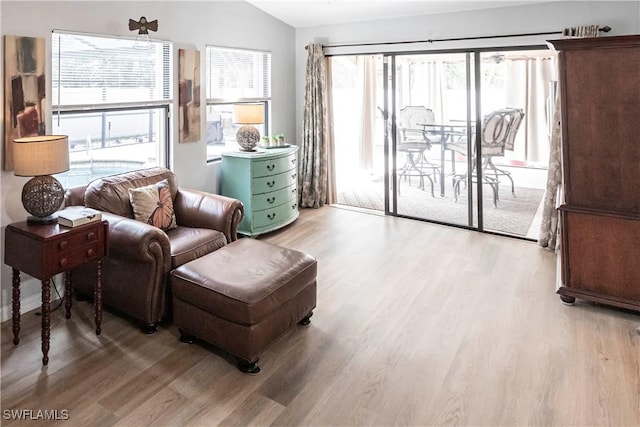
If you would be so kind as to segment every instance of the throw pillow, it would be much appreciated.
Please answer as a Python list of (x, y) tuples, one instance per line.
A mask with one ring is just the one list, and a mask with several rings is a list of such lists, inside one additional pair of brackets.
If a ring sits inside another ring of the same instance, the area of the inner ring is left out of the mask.
[(157, 183), (142, 187), (128, 189), (131, 205), (133, 209), (135, 219), (139, 221), (147, 223), (163, 230), (167, 230), (176, 228), (176, 220), (168, 181), (166, 179)]

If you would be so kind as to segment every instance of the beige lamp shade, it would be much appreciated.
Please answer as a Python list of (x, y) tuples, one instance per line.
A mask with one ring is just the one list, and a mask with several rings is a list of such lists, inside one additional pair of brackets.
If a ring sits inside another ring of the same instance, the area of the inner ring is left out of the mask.
[(263, 124), (264, 120), (264, 104), (234, 104), (233, 115), (233, 119), (234, 123), (239, 124)]
[(19, 176), (27, 176), (31, 177), (55, 174), (64, 172), (69, 170), (69, 154), (68, 137), (65, 135), (43, 135), (14, 139), (13, 149), (14, 155), (14, 175)]

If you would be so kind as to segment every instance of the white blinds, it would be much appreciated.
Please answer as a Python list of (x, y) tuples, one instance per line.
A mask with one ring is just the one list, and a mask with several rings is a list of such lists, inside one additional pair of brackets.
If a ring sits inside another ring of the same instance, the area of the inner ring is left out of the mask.
[(206, 95), (207, 99), (226, 100), (241, 100), (245, 99), (258, 100), (265, 100), (271, 98), (271, 54), (266, 52), (206, 46)]
[(88, 105), (141, 103), (159, 101), (166, 101), (172, 99), (171, 74), (172, 44), (167, 42), (150, 41), (142, 48), (136, 40), (60, 32), (54, 32), (52, 36), (52, 104), (59, 107)]

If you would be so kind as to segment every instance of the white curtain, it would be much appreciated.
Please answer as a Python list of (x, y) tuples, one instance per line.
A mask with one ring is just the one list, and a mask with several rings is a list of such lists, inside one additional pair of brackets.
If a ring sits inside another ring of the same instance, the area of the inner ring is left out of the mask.
[(359, 165), (361, 169), (373, 169), (373, 148), (375, 139), (376, 107), (376, 60), (375, 56), (367, 56), (357, 56), (360, 79), (362, 99), (361, 118), (361, 128), (359, 134)]
[(410, 78), (411, 86), (408, 95), (410, 99), (406, 105), (417, 106), (423, 106), (430, 109), (434, 112), (436, 123), (445, 123), (449, 117), (445, 117), (446, 111), (444, 101), (444, 87), (446, 80), (443, 75), (442, 69), (443, 65), (441, 60), (426, 60), (419, 62), (411, 63), (411, 72), (408, 77)]
[(438, 60), (436, 61), (430, 61), (425, 64), (425, 68), (426, 98), (424, 105), (435, 113), (435, 123), (445, 123), (450, 117), (445, 117), (446, 113), (443, 94), (444, 90), (445, 78), (443, 78), (442, 67), (442, 61)]
[(526, 57), (528, 58), (506, 60), (505, 86), (507, 90), (505, 106), (523, 108), (525, 114), (521, 128), (517, 135), (513, 153), (506, 153), (505, 158), (510, 159), (516, 159), (536, 163), (546, 163), (549, 157), (549, 142), (547, 101), (550, 95), (549, 82), (557, 80), (555, 60), (549, 57)]

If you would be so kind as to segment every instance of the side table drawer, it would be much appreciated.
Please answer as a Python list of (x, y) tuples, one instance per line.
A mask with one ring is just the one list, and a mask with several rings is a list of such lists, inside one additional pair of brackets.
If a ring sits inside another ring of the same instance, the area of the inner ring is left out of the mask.
[(46, 265), (46, 270), (52, 275), (68, 270), (71, 267), (80, 265), (90, 261), (101, 259), (105, 255), (106, 249), (104, 243), (105, 239), (103, 222), (95, 222), (97, 223), (78, 227), (71, 232), (63, 234), (45, 244), (45, 253), (50, 254), (45, 261)]
[(297, 202), (295, 198), (288, 202), (279, 206), (273, 208), (260, 211), (255, 211), (253, 214), (253, 226), (256, 228), (267, 227), (271, 227), (285, 222), (297, 214)]
[(296, 169), (279, 174), (265, 177), (252, 178), (252, 195), (272, 192), (292, 185), (296, 183), (297, 172)]
[(290, 156), (283, 157), (272, 159), (253, 161), (251, 165), (251, 175), (254, 177), (259, 177), (275, 175), (291, 170), (296, 169), (297, 161), (295, 153), (292, 153)]
[(285, 188), (268, 193), (257, 194), (252, 196), (252, 210), (257, 211), (273, 208), (282, 204), (286, 201), (293, 199), (293, 201), (297, 199), (297, 185), (292, 185)]

